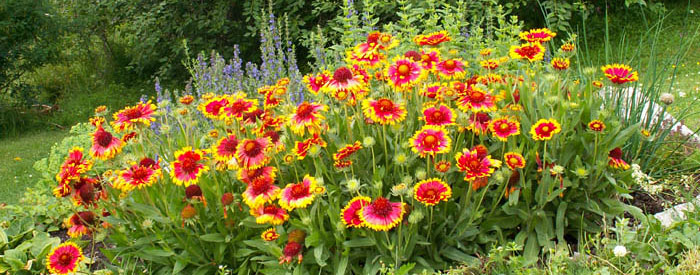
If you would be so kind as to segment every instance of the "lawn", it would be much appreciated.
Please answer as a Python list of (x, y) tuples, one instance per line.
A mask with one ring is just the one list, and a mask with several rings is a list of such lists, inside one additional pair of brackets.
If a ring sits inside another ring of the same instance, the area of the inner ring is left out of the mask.
[(68, 131), (61, 131), (52, 130), (48, 131), (40, 131), (28, 133), (18, 137), (8, 138), (0, 140), (0, 158), (5, 164), (0, 167), (0, 203), (12, 204), (17, 202), (26, 188), (32, 186), (35, 181), (35, 171), (33, 167), (34, 162), (40, 159), (47, 157), (52, 146), (68, 134)]

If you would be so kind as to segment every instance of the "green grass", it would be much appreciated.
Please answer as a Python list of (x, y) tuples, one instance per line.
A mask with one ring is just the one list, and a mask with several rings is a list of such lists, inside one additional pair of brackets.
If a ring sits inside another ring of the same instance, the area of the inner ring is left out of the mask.
[(35, 182), (37, 173), (33, 168), (34, 162), (48, 156), (51, 147), (67, 135), (69, 131), (54, 131), (40, 131), (25, 134), (19, 137), (0, 139), (0, 161), (4, 164), (0, 166), (0, 203), (6, 203), (11, 204), (17, 202), (27, 187), (33, 186)]

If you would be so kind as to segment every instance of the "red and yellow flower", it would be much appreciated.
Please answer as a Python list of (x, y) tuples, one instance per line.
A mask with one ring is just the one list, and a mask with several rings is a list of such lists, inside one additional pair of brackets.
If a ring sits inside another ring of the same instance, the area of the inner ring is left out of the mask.
[(363, 226), (363, 222), (360, 216), (360, 213), (363, 207), (368, 206), (371, 202), (371, 198), (363, 196), (356, 196), (347, 203), (347, 204), (341, 211), (342, 220), (346, 227), (347, 228), (353, 228), (351, 227), (359, 228)]
[(403, 121), (405, 118), (407, 113), (405, 108), (403, 104), (394, 103), (391, 99), (387, 98), (380, 98), (376, 100), (370, 99), (364, 100), (362, 104), (363, 114), (368, 118), (374, 122), (383, 125), (392, 125), (399, 122)]
[(266, 241), (273, 241), (278, 239), (279, 237), (279, 235), (274, 228), (270, 228), (266, 230), (261, 234), (261, 238)]
[(520, 33), (519, 36), (521, 39), (532, 43), (536, 42), (538, 43), (542, 43), (550, 41), (550, 40), (557, 35), (553, 32), (546, 28), (540, 28), (538, 29), (534, 29)]
[(75, 273), (79, 268), (80, 264), (85, 258), (81, 249), (81, 248), (72, 242), (65, 242), (51, 250), (47, 256), (45, 264), (48, 271), (52, 274), (64, 274)]
[(337, 100), (354, 106), (357, 100), (363, 98), (366, 91), (364, 91), (366, 83), (365, 76), (354, 72), (346, 67), (339, 67), (334, 73), (332, 78), (321, 90), (329, 94)]
[(627, 65), (614, 63), (616, 64), (605, 65), (601, 69), (607, 78), (612, 82), (616, 84), (623, 84), (629, 82), (633, 82), (638, 80), (638, 75), (637, 71), (633, 71), (631, 67)]
[(501, 162), (497, 160), (492, 159), (490, 155), (479, 154), (479, 150), (475, 148), (471, 150), (465, 148), (462, 152), (458, 152), (455, 156), (457, 163), (456, 165), (460, 171), (465, 173), (464, 181), (471, 181), (480, 178), (484, 178), (490, 176), (495, 170), (495, 168), (501, 167)]
[(530, 133), (533, 139), (537, 141), (543, 141), (550, 140), (553, 136), (561, 131), (561, 125), (554, 119), (539, 119), (531, 128)]
[(272, 183), (274, 183), (273, 179), (264, 177), (259, 177), (252, 180), (251, 184), (248, 184), (246, 189), (241, 195), (244, 202), (251, 208), (255, 208), (266, 203), (273, 201), (279, 197), (280, 193), (280, 188)]
[(434, 106), (423, 108), (422, 113), (423, 113), (423, 117), (427, 125), (442, 126), (447, 126), (455, 124), (455, 118), (453, 110), (448, 107), (444, 105), (440, 105), (438, 106)]
[(465, 128), (477, 135), (485, 134), (488, 132), (491, 119), (490, 114), (483, 112), (479, 112), (469, 116), (469, 125)]
[(64, 222), (68, 229), (67, 233), (70, 237), (75, 238), (81, 237), (83, 235), (87, 234), (91, 234), (94, 228), (97, 223), (97, 218), (92, 211), (82, 211), (74, 214)]
[(432, 50), (428, 51), (422, 50), (421, 52), (420, 59), (420, 63), (423, 69), (429, 71), (433, 70), (435, 66), (439, 61), (440, 63), (440, 55), (438, 51), (436, 50)]
[(331, 77), (330, 72), (326, 71), (316, 74), (309, 74), (304, 76), (303, 81), (306, 85), (307, 89), (314, 95), (318, 93), (324, 85), (330, 81)]
[(334, 155), (333, 153), (333, 159), (337, 161), (342, 160), (348, 157), (363, 148), (360, 141), (356, 141), (354, 144), (350, 144), (340, 148)]
[(447, 201), (452, 195), (452, 191), (449, 185), (443, 181), (437, 178), (432, 178), (418, 182), (414, 187), (414, 199), (428, 206), (433, 206), (437, 204), (441, 201)]
[(630, 166), (627, 162), (622, 159), (622, 150), (618, 147), (615, 148), (609, 152), (608, 160), (608, 165), (613, 168), (619, 169), (626, 170), (630, 168)]
[(478, 87), (474, 86), (471, 86), (463, 92), (458, 94), (457, 105), (459, 109), (465, 112), (487, 112), (494, 111), (498, 108), (495, 104), (495, 100), (494, 96)]
[(223, 113), (223, 117), (228, 120), (234, 119), (238, 121), (241, 121), (246, 113), (254, 111), (257, 109), (258, 101), (254, 99), (247, 99), (244, 93), (237, 93), (236, 94), (230, 95), (227, 100), (229, 103), (224, 106)]
[(606, 127), (604, 123), (600, 120), (592, 120), (592, 121), (588, 123), (588, 128), (593, 131), (598, 132), (602, 132)]
[(294, 154), (296, 155), (299, 160), (303, 160), (306, 156), (309, 150), (312, 146), (317, 145), (321, 147), (326, 147), (327, 143), (318, 135), (315, 135), (301, 142), (295, 142), (295, 146), (293, 150)]
[(521, 154), (514, 152), (508, 152), (504, 154), (504, 161), (507, 166), (511, 169), (514, 170), (517, 168), (524, 168), (526, 164), (526, 162), (524, 158)]
[(500, 63), (499, 59), (488, 59), (480, 61), (480, 65), (485, 69), (490, 70), (494, 70), (498, 68), (500, 64)]
[(575, 50), (576, 48), (575, 44), (568, 42), (570, 43), (564, 43), (560, 48), (562, 51), (567, 52), (571, 52)]
[(447, 79), (462, 79), (466, 74), (465, 68), (468, 64), (460, 59), (448, 59), (443, 61), (436, 64), (436, 71), (438, 72), (439, 76), (443, 77)]
[(511, 46), (510, 51), (510, 57), (514, 59), (525, 59), (531, 62), (543, 60), (545, 49), (540, 43), (534, 42), (532, 43), (527, 43), (517, 46)]
[(228, 96), (218, 96), (207, 100), (199, 105), (198, 108), (205, 116), (211, 119), (218, 120), (223, 119), (225, 112), (224, 112), (226, 107), (229, 103)]
[(312, 203), (315, 197), (314, 189), (317, 187), (316, 179), (306, 174), (301, 182), (292, 184), (288, 184), (282, 191), (280, 195), (279, 204), (281, 207), (289, 211), (291, 211), (296, 208), (305, 208)]
[(514, 136), (520, 134), (520, 124), (517, 120), (508, 118), (499, 118), (491, 121), (490, 125), (490, 129), (493, 136), (500, 140), (505, 142), (509, 136)]
[(569, 68), (570, 64), (570, 60), (567, 58), (562, 58), (556, 57), (551, 60), (551, 64), (554, 69), (559, 70), (565, 70)]
[(427, 71), (423, 70), (422, 65), (407, 58), (397, 58), (394, 59), (393, 64), (388, 66), (385, 73), (388, 78), (389, 84), (395, 89), (399, 91), (404, 91), (410, 89), (427, 76)]
[(159, 163), (149, 158), (144, 158), (141, 162), (126, 169), (119, 172), (116, 180), (113, 186), (123, 192), (128, 192), (134, 189), (141, 189), (152, 185), (162, 177), (162, 172)]
[(91, 134), (93, 144), (90, 151), (91, 155), (95, 158), (103, 160), (111, 159), (112, 158), (121, 151), (124, 144), (122, 140), (114, 136), (110, 133), (104, 130), (100, 124), (94, 133)]
[(214, 159), (219, 162), (229, 165), (229, 167), (235, 166), (235, 163), (230, 163), (235, 159), (236, 151), (237, 153), (238, 140), (235, 135), (229, 135), (220, 139), (215, 143), (211, 149), (212, 154)]
[(247, 169), (254, 169), (260, 167), (264, 165), (269, 161), (269, 157), (267, 155), (272, 148), (272, 143), (270, 137), (260, 137), (262, 138), (250, 139), (244, 139), (239, 142), (237, 149), (236, 158), (238, 162), (239, 166), (243, 167)]
[(435, 170), (438, 172), (443, 173), (445, 173), (450, 170), (451, 164), (450, 162), (446, 160), (442, 160), (435, 163)]
[(265, 204), (250, 209), (250, 214), (256, 218), (256, 223), (261, 224), (280, 225), (289, 219), (289, 215), (286, 210), (274, 204)]
[(294, 114), (289, 117), (288, 124), (293, 132), (298, 135), (303, 135), (308, 128), (309, 134), (316, 134), (320, 133), (322, 128), (321, 124), (325, 119), (324, 115), (320, 112), (324, 112), (328, 110), (328, 105), (312, 103), (305, 101), (298, 105)]
[(441, 127), (430, 125), (425, 125), (412, 136), (409, 141), (413, 151), (423, 157), (427, 155), (434, 156), (437, 154), (446, 153), (450, 150), (451, 140), (446, 130)]
[(178, 185), (188, 186), (191, 184), (197, 183), (200, 176), (210, 168), (206, 165), (207, 157), (205, 157), (206, 153), (204, 150), (194, 149), (188, 146), (181, 149), (175, 152), (175, 160), (171, 164), (171, 179)]
[(114, 114), (113, 115), (113, 120), (111, 123), (112, 127), (117, 133), (121, 132), (125, 130), (131, 130), (137, 125), (150, 126), (151, 122), (156, 121), (152, 114), (156, 111), (156, 106), (149, 101), (145, 103), (141, 102), (135, 106), (127, 107)]
[(252, 169), (242, 168), (238, 170), (237, 175), (237, 179), (247, 184), (251, 184), (255, 179), (262, 178), (266, 178), (274, 182), (276, 176), (277, 168), (270, 166), (264, 166), (258, 168)]
[(387, 231), (398, 225), (402, 220), (405, 213), (405, 203), (399, 202), (392, 202), (383, 197), (379, 197), (372, 202), (361, 208), (359, 216), (362, 221), (364, 226), (376, 231)]
[(426, 45), (433, 46), (439, 45), (441, 43), (451, 41), (451, 38), (448, 32), (443, 30), (444, 31), (434, 32), (429, 34), (423, 35), (418, 35), (413, 38), (413, 40), (417, 45), (422, 46)]

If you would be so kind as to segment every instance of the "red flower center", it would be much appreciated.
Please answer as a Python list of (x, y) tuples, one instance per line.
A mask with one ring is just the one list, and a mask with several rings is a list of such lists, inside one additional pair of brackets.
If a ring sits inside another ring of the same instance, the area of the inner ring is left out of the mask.
[(313, 107), (308, 103), (305, 102), (298, 106), (296, 113), (297, 117), (301, 118), (305, 118), (309, 117), (313, 110)]
[(379, 99), (378, 102), (377, 101), (380, 111), (385, 112), (390, 112), (394, 110), (394, 105), (392, 101), (388, 99)]
[(235, 152), (238, 144), (238, 141), (234, 138), (227, 138), (222, 141), (221, 148), (223, 149), (224, 153), (228, 153), (229, 154)]
[(276, 143), (278, 140), (279, 142), (280, 137), (279, 133), (273, 130), (271, 130), (266, 132), (265, 131), (264, 137), (269, 137), (273, 143)]
[(445, 60), (444, 66), (446, 69), (451, 70), (455, 69), (456, 65), (455, 61), (453, 60), (447, 60), (446, 62)]
[(181, 166), (183, 171), (187, 174), (193, 173), (196, 171), (197, 167), (197, 160), (190, 156), (181, 161)]
[(428, 61), (430, 60), (430, 56), (427, 54), (423, 54), (421, 57), (422, 60), (424, 61)]
[(324, 84), (324, 79), (321, 77), (316, 77), (314, 83), (315, 81), (315, 84), (320, 86), (320, 85)]
[(265, 214), (269, 214), (273, 215), (277, 214), (278, 210), (278, 208), (276, 206), (272, 205), (268, 205), (263, 208), (263, 213)]
[(299, 243), (295, 242), (288, 242), (283, 251), (284, 255), (287, 257), (293, 257), (299, 254), (301, 251), (302, 246)]
[(244, 147), (246, 154), (251, 155), (255, 155), (259, 154), (261, 150), (257, 142), (250, 140), (251, 141), (247, 141), (245, 146)]
[(234, 113), (239, 113), (245, 110), (245, 108), (247, 108), (248, 103), (241, 100), (234, 102), (231, 106), (231, 112)]
[(130, 120), (139, 118), (143, 115), (140, 109), (138, 108), (131, 108), (124, 111), (124, 116), (125, 114), (126, 118)]
[(480, 102), (484, 101), (485, 97), (485, 94), (479, 91), (473, 91), (470, 95), (470, 97), (471, 101), (476, 102)]
[(69, 266), (73, 259), (72, 255), (69, 254), (71, 253), (66, 252), (62, 252), (58, 258), (58, 263), (62, 266)]
[(309, 195), (309, 191), (308, 188), (305, 187), (304, 184), (295, 184), (291, 189), (291, 196), (296, 199), (299, 198), (305, 197)]
[(271, 185), (267, 180), (263, 179), (256, 179), (251, 183), (251, 187), (254, 195), (258, 195), (262, 194), (266, 192), (270, 189)]
[(102, 147), (107, 147), (111, 144), (113, 137), (110, 133), (103, 130), (101, 131), (96, 132), (95, 137), (97, 141), (98, 144)]
[(400, 75), (407, 76), (409, 74), (410, 70), (409, 66), (404, 64), (400, 64), (402, 65), (399, 65), (397, 70)]
[(508, 123), (501, 123), (499, 128), (503, 131), (509, 130), (510, 126), (509, 127)]
[(375, 214), (381, 217), (388, 217), (391, 212), (392, 212), (393, 208), (390, 201), (387, 199), (382, 197), (375, 200), (372, 206), (373, 212)]
[(622, 152), (620, 148), (618, 147), (615, 148), (609, 152), (609, 157), (616, 159), (620, 159), (622, 156)]
[(476, 170), (480, 168), (481, 167), (481, 163), (477, 160), (475, 159), (473, 159), (468, 162), (469, 169)]
[(434, 121), (441, 121), (445, 118), (444, 117), (443, 113), (439, 111), (436, 111), (432, 113), (431, 116)]
[(433, 188), (429, 188), (431, 189), (428, 189), (424, 192), (423, 197), (425, 197), (429, 199), (434, 199), (438, 191)]
[(427, 134), (423, 140), (424, 145), (428, 147), (433, 147), (437, 142), (437, 138), (435, 135), (429, 134), (428, 136)]
[(145, 158), (141, 160), (139, 164), (141, 166), (147, 167), (151, 167), (155, 165), (156, 163), (153, 159), (149, 158)]
[(341, 67), (334, 72), (334, 77), (333, 75), (334, 80), (335, 80), (339, 82), (346, 82), (352, 79), (353, 78), (353, 74), (351, 70), (346, 67)]
[(149, 174), (149, 170), (145, 167), (144, 166), (140, 166), (135, 169), (132, 170), (132, 177), (133, 181), (138, 183), (145, 182), (148, 178)]

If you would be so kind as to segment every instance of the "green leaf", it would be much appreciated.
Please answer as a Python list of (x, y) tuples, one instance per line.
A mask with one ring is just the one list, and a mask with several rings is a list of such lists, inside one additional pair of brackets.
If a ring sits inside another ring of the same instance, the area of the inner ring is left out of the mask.
[(558, 207), (557, 211), (556, 222), (556, 232), (557, 238), (560, 242), (564, 242), (564, 229), (566, 225), (564, 222), (564, 219), (566, 211), (568, 204), (567, 202), (562, 202)]
[(403, 265), (396, 271), (395, 275), (403, 275), (408, 274), (408, 272), (412, 270), (415, 267), (416, 263), (408, 263)]
[(450, 259), (458, 262), (465, 263), (469, 265), (472, 265), (478, 263), (479, 261), (476, 257), (470, 256), (454, 247), (449, 247), (441, 251), (441, 254)]
[(322, 242), (318, 247), (314, 248), (313, 253), (314, 253), (314, 257), (318, 265), (322, 267), (327, 265), (327, 264), (323, 258), (324, 250), (324, 246)]
[(348, 256), (343, 256), (343, 257), (338, 264), (335, 269), (336, 269), (336, 275), (344, 275), (348, 264)]
[(225, 242), (226, 238), (226, 236), (220, 233), (209, 233), (211, 234), (207, 234), (200, 236), (200, 239), (204, 241), (211, 242)]
[(360, 239), (355, 239), (347, 241), (346, 240), (343, 244), (344, 247), (351, 247), (349, 248), (356, 247), (365, 247), (372, 246), (376, 245), (375, 241), (369, 238), (364, 238)]

